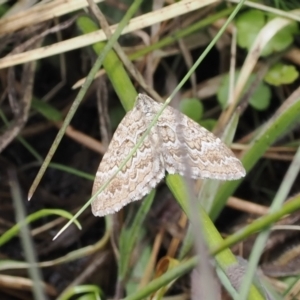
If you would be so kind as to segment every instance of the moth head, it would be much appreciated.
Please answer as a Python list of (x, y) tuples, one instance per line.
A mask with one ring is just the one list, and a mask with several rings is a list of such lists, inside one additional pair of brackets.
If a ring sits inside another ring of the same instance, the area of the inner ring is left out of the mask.
[(153, 110), (155, 106), (155, 101), (151, 98), (144, 94), (138, 94), (137, 99), (136, 97), (135, 105), (136, 109), (140, 110), (141, 111), (147, 116), (153, 115)]

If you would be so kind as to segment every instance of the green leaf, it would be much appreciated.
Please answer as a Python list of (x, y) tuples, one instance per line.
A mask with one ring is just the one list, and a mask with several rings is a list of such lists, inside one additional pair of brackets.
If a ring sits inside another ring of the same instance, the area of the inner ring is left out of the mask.
[(48, 103), (46, 102), (44, 102), (33, 97), (31, 105), (33, 109), (34, 109), (41, 114), (47, 119), (51, 121), (61, 121), (63, 118), (61, 112)]
[(188, 116), (190, 118), (197, 122), (202, 118), (203, 112), (203, 106), (201, 102), (198, 99), (194, 98), (186, 98), (181, 101), (179, 107), (181, 112)]
[[(250, 98), (249, 102), (251, 106), (257, 110), (265, 110), (269, 106), (271, 98), (271, 93), (270, 89), (264, 82), (260, 82), (260, 83), (256, 89), (256, 90)], [(229, 74), (225, 75), (222, 82), (217, 94), (217, 98), (220, 104), (223, 109), (226, 107), (227, 100), (229, 92)], [(257, 79), (253, 73), (248, 80), (248, 81), (244, 90), (244, 92), (248, 90), (253, 82)], [(236, 74), (235, 79), (237, 79), (239, 75), (239, 71), (237, 71)]]
[(199, 122), (198, 123), (203, 127), (210, 131), (214, 131), (213, 130), (217, 122), (215, 119), (204, 119), (206, 120), (202, 120)]
[[(267, 109), (269, 106), (271, 98), (271, 93), (270, 89), (267, 85), (262, 82), (258, 87), (253, 95), (250, 99), (250, 105), (257, 110), (261, 111)], [(250, 76), (250, 80), (251, 82), (251, 78)]]
[(265, 16), (263, 12), (256, 10), (250, 10), (244, 13), (243, 13), (237, 17), (235, 24), (236, 24), (237, 30), (237, 42), (240, 47), (245, 48), (249, 50), (255, 39), (260, 30), (262, 29), (266, 22), (265, 21)]
[(277, 63), (269, 70), (264, 79), (266, 82), (270, 84), (275, 86), (279, 86), (283, 84), (290, 84), (294, 82), (299, 76), (299, 73), (296, 68), (292, 65), (288, 65), (281, 63)]
[(294, 34), (296, 34), (297, 30), (297, 24), (293, 21), (290, 25), (286, 26), (275, 35), (265, 47), (262, 52), (262, 56), (267, 56), (272, 54), (278, 52), (282, 51), (288, 47), (293, 43), (294, 38)]
[[(265, 14), (261, 11), (255, 10), (250, 10), (240, 15), (236, 20), (237, 34), (237, 42), (239, 46), (248, 50), (251, 48), (256, 37), (260, 31), (268, 22), (275, 17), (272, 15)], [(294, 39), (294, 35), (298, 32), (298, 26), (296, 22), (292, 22), (291, 24), (285, 27), (276, 34), (264, 48), (262, 52), (261, 56), (267, 56), (273, 54), (274, 52), (278, 52), (282, 51), (292, 44)]]

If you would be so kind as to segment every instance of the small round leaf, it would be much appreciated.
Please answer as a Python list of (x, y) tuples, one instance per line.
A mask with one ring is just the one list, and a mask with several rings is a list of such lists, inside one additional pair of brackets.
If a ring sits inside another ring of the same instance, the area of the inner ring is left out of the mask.
[(203, 106), (202, 104), (198, 99), (194, 98), (188, 98), (182, 100), (179, 107), (181, 112), (188, 116), (190, 118), (197, 122), (198, 121), (202, 118), (203, 112)]

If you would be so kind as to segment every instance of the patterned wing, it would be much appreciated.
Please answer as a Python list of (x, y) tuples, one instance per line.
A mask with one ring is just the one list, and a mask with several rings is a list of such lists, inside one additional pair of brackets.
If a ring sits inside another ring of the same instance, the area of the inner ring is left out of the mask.
[(238, 179), (245, 176), (245, 171), (241, 163), (232, 152), (221, 140), (189, 118), (171, 107), (167, 107), (158, 120), (157, 126), (160, 138), (162, 142), (162, 148), (166, 171), (171, 174), (177, 173), (193, 178), (209, 178), (223, 180), (231, 180)]
[[(102, 216), (113, 213), (120, 210), (124, 206), (129, 203), (140, 199), (151, 191), (161, 180), (165, 174), (163, 158), (159, 150), (158, 140), (155, 126), (139, 149), (109, 184), (98, 196), (92, 203), (92, 211), (95, 216)], [(147, 128), (144, 117), (142, 112), (135, 107), (132, 111), (128, 112), (118, 127), (96, 173), (92, 194), (95, 194), (104, 183), (112, 176), (134, 147), (137, 142)]]

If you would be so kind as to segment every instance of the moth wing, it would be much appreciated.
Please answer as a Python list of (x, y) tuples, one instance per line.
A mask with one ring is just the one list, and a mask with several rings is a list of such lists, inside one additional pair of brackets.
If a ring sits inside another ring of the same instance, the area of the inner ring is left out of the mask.
[[(136, 152), (102, 192), (98, 195), (92, 203), (92, 211), (95, 216), (102, 216), (116, 212), (129, 203), (140, 199), (151, 191), (161, 180), (165, 174), (165, 169), (163, 163), (163, 159), (160, 153), (157, 153), (157, 137), (150, 133), (143, 142)], [(132, 150), (142, 135), (147, 130), (147, 125), (141, 114), (135, 107), (132, 111), (128, 112), (116, 130), (106, 153), (105, 153), (97, 171), (92, 192), (93, 196), (105, 182), (110, 179)]]
[(231, 180), (238, 179), (245, 176), (245, 170), (240, 161), (235, 156), (231, 150), (219, 139), (210, 132), (183, 114), (171, 107), (167, 107), (159, 119), (157, 125), (162, 143), (163, 155), (166, 171), (171, 174), (178, 173), (181, 175), (193, 178), (208, 178), (222, 180)]

